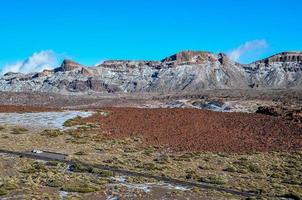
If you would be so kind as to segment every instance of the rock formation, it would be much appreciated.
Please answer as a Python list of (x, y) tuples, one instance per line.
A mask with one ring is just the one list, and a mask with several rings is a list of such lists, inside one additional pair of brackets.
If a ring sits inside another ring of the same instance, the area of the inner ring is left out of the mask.
[(302, 52), (285, 52), (245, 65), (235, 62), (230, 59), (223, 53), (217, 54), (201, 51), (184, 51), (158, 61), (141, 61), (115, 60), (107, 61), (95, 67), (86, 67), (80, 64), (70, 60), (64, 60), (61, 66), (53, 70), (45, 70), (42, 72), (27, 74), (13, 73), (7, 73), (0, 77), (0, 91), (26, 92), (27, 91), (50, 92), (65, 94), (76, 93), (94, 93), (145, 92), (196, 92), (207, 89), (249, 89), (294, 88), (301, 89), (302, 85)]

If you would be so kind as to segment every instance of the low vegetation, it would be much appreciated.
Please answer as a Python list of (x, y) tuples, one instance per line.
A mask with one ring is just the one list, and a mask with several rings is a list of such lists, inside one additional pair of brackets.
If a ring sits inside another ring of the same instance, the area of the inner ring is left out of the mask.
[[(56, 152), (64, 150), (75, 161), (74, 165), (68, 167), (64, 164), (55, 162), (48, 162), (44, 163), (28, 161), (18, 168), (19, 177), (18, 187), (27, 187), (22, 180), (33, 186), (51, 187), (63, 191), (81, 193), (88, 193), (101, 192), (108, 187), (108, 183), (112, 183), (111, 178), (116, 175), (110, 171), (102, 170), (92, 167), (99, 164), (121, 168), (127, 170), (190, 181), (214, 184), (220, 187), (229, 188), (241, 191), (253, 192), (260, 195), (265, 199), (284, 197), (298, 199), (302, 197), (302, 173), (301, 169), (302, 163), (302, 152), (277, 152), (244, 154), (228, 153), (194, 152), (172, 152), (160, 146), (146, 145), (143, 139), (138, 137), (116, 139), (108, 137), (106, 132), (96, 126), (86, 124), (78, 117), (75, 122), (68, 122), (69, 126), (81, 124), (83, 127), (62, 131), (58, 130), (45, 130), (40, 134), (17, 134), (8, 138), (1, 138), (0, 143), (2, 148), (22, 151), (45, 148)], [(192, 192), (201, 195), (207, 194), (219, 198), (219, 197), (235, 199), (239, 197), (231, 195), (227, 197), (223, 194), (218, 192), (209, 194), (193, 188)], [(0, 186), (0, 195), (5, 195), (13, 191), (6, 187)], [(132, 177), (126, 180), (132, 182), (142, 182), (146, 180)], [(61, 173), (68, 169), (73, 173)], [(82, 162), (91, 164), (90, 166), (82, 165)], [(28, 132), (17, 130), (21, 132)]]
[(82, 121), (82, 117), (78, 116), (77, 117), (70, 119), (64, 122), (64, 126), (67, 127), (71, 127), (77, 125), (83, 125), (84, 123)]
[(69, 127), (77, 125), (79, 125), (79, 123), (83, 123), (80, 121), (82, 121), (82, 117), (78, 116), (76, 117), (65, 121), (64, 124), (65, 127)]
[(70, 171), (81, 173), (90, 173), (97, 174), (103, 177), (110, 177), (114, 176), (114, 173), (111, 171), (103, 170), (90, 166), (84, 166), (81, 164), (76, 162), (76, 163), (70, 166)]
[(2, 196), (6, 195), (11, 191), (16, 190), (18, 188), (19, 180), (15, 177), (7, 177), (3, 180), (2, 181), (0, 177), (0, 196)]
[(57, 137), (63, 134), (63, 132), (57, 129), (48, 129), (44, 130), (41, 134), (48, 137)]
[(219, 175), (210, 175), (206, 177), (201, 177), (200, 180), (202, 182), (214, 184), (219, 185), (223, 185), (227, 183), (227, 179), (223, 176)]
[(24, 134), (28, 132), (28, 129), (24, 128), (13, 128), (10, 133), (13, 134), (17, 135), (20, 134)]
[(8, 193), (4, 188), (0, 187), (0, 196), (3, 196), (8, 194)]
[(99, 190), (99, 189), (93, 186), (86, 183), (66, 183), (68, 184), (64, 184), (61, 189), (62, 191), (71, 192), (86, 193), (95, 192)]

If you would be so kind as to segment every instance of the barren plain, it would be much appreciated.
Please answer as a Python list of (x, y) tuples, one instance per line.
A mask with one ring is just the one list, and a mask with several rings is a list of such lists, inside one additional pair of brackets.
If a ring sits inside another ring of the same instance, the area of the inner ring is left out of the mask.
[[(301, 93), (297, 91), (253, 91), (206, 91), (202, 94), (141, 95), (133, 96), (122, 95), (110, 96), (68, 96), (20, 93), (2, 93), (0, 99), (0, 115), (24, 117), (16, 123), (2, 121), (0, 125), (0, 146), (2, 151), (0, 159), (0, 194), (2, 199), (90, 199), (242, 199), (300, 199), (302, 192), (302, 176), (301, 162), (302, 154)], [(37, 115), (42, 122), (38, 129), (31, 116)], [(57, 155), (66, 155), (62, 161)], [(51, 118), (57, 112), (57, 119)], [(57, 122), (48, 124), (47, 120)], [(67, 115), (72, 112), (79, 115)], [(18, 152), (21, 156), (17, 156), (13, 152)]]

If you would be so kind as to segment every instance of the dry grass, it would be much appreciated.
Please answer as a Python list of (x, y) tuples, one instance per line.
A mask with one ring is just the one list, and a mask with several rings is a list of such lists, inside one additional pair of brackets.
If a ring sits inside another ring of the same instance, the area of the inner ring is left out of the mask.
[[(45, 134), (22, 134), (12, 135), (12, 137), (0, 139), (0, 144), (1, 148), (20, 151), (31, 150), (35, 148), (66, 153), (73, 159), (93, 164), (102, 164), (140, 172), (186, 180), (203, 182), (220, 185), (224, 187), (245, 191), (250, 191), (260, 194), (266, 198), (275, 198), (281, 196), (285, 196), (302, 197), (302, 172), (301, 168), (302, 164), (302, 152), (279, 152), (244, 154), (234, 154), (203, 152), (179, 153), (172, 153), (163, 148), (156, 146), (147, 146), (138, 138), (127, 138), (122, 140), (105, 138), (101, 130), (92, 126), (85, 129), (81, 128), (74, 130), (68, 130), (60, 133), (49, 131)], [(81, 183), (89, 177), (87, 188), (82, 192), (98, 189), (91, 193), (101, 192), (109, 177), (115, 175), (110, 172), (93, 169), (88, 169), (81, 166), (74, 166), (72, 178), (61, 174), (57, 171), (62, 168), (61, 164), (55, 163), (40, 164), (32, 163), (29, 165), (23, 166), (20, 171), (25, 177), (33, 179), (33, 184), (41, 184), (47, 187), (63, 188), (63, 190), (75, 191), (79, 187), (74, 183)], [(5, 194), (11, 192), (6, 189), (0, 187), (0, 193)], [(97, 176), (102, 184), (96, 184), (93, 177)], [(66, 185), (62, 184), (68, 179), (73, 179)], [(216, 193), (212, 196), (219, 196), (224, 194)], [(197, 195), (200, 190), (194, 190)], [(81, 181), (76, 179), (81, 177)], [(237, 198), (232, 195), (231, 198)]]
[(24, 134), (28, 132), (28, 129), (20, 127), (16, 127), (18, 128), (13, 128), (10, 133), (12, 134), (16, 134), (16, 135), (20, 134)]

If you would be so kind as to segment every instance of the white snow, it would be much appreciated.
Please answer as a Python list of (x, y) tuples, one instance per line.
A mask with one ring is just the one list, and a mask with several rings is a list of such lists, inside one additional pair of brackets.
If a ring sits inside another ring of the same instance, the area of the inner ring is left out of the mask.
[(64, 129), (64, 125), (63, 127), (64, 122), (70, 119), (74, 118), (78, 116), (83, 117), (87, 117), (91, 116), (94, 112), (71, 111), (66, 111), (62, 112), (51, 112), (29, 113), (0, 113), (0, 124), (6, 124), (22, 126), (26, 127), (47, 128), (60, 129)]
[(128, 183), (125, 176), (121, 176), (117, 177), (112, 177), (111, 179), (117, 183), (112, 185), (120, 185), (124, 186), (129, 189), (138, 189), (143, 191), (146, 193), (147, 193), (151, 192), (152, 188), (160, 188), (172, 190), (177, 190), (186, 191), (191, 189), (192, 188), (178, 185), (174, 185), (160, 181), (160, 182), (142, 183)]

